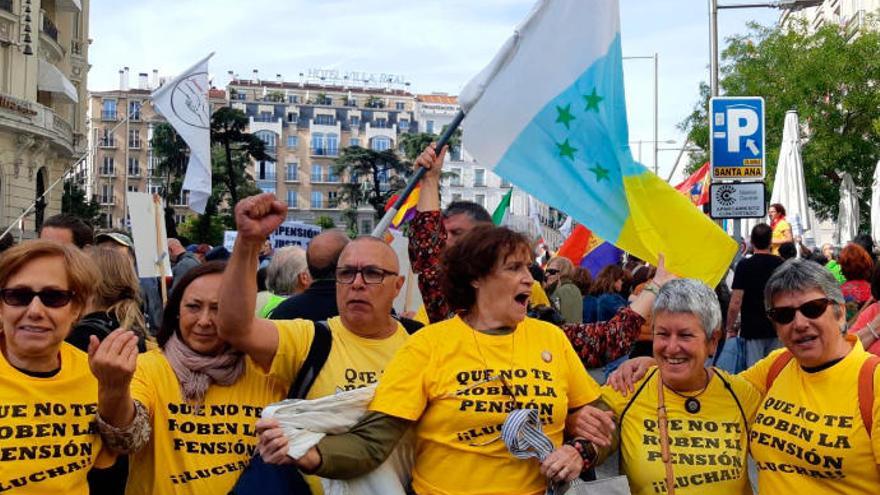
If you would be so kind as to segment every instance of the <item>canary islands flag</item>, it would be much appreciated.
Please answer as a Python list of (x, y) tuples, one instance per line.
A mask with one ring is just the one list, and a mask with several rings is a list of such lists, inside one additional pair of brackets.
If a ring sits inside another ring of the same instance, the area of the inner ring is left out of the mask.
[(633, 160), (629, 147), (624, 91), (618, 2), (613, 0), (540, 0), (491, 62), (464, 89), (459, 99), (466, 116), (464, 123), (464, 145), (477, 160), (539, 200), (565, 212), (610, 243), (656, 265), (659, 252), (665, 254), (667, 268), (678, 275), (701, 279), (713, 287), (726, 271), (737, 248), (735, 242), (672, 187)]

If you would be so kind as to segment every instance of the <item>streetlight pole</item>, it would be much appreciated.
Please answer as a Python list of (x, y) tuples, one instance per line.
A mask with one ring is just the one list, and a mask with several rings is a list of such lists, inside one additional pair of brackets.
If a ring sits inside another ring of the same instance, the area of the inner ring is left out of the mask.
[[(654, 145), (653, 152), (653, 156), (654, 160), (653, 165), (655, 176), (658, 172), (658, 146), (659, 140), (658, 136), (659, 130), (659, 101), (658, 54), (656, 51), (653, 55), (639, 56), (629, 56), (621, 57), (625, 60), (641, 59), (646, 60), (652, 60), (654, 65), (653, 104), (654, 108), (653, 121), (653, 141)], [(638, 158), (641, 162), (641, 150), (640, 148)], [(642, 141), (639, 142), (640, 147)]]
[[(719, 96), (719, 63), (717, 18), (719, 9), (738, 9), (767, 8), (786, 9), (794, 11), (823, 4), (823, 0), (778, 0), (770, 2), (742, 4), (718, 5), (717, 0), (709, 0), (710, 21), (709, 25), (710, 35), (710, 79), (711, 97)], [(734, 237), (739, 243), (740, 235), (741, 220), (737, 218), (734, 222)]]

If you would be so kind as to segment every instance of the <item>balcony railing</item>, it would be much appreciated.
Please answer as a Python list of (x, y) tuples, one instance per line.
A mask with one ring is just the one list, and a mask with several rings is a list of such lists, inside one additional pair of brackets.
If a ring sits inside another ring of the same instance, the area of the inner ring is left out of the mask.
[(111, 177), (115, 176), (115, 168), (113, 167), (104, 167), (102, 166), (99, 171), (100, 175), (105, 176)]
[(338, 175), (332, 174), (311, 174), (311, 183), (339, 183), (340, 179)]
[(311, 154), (314, 156), (338, 156), (338, 148), (312, 147), (311, 150)]
[(129, 148), (133, 149), (137, 149), (141, 148), (141, 141), (139, 140), (131, 140), (129, 143)]
[(111, 111), (102, 111), (101, 115), (101, 119), (104, 121), (116, 121), (117, 119), (117, 114), (115, 111), (109, 112)]
[(140, 171), (139, 167), (137, 168), (130, 168), (132, 167), (128, 168), (128, 174), (129, 178), (139, 178), (140, 176)]
[(73, 39), (75, 40), (71, 40), (71, 54), (77, 56), (82, 56), (83, 54), (82, 46), (83, 46), (82, 42), (79, 40)]
[(259, 174), (257, 178), (258, 181), (268, 181), (275, 182), (277, 177), (275, 173), (274, 172), (272, 173), (267, 173)]
[(43, 18), (42, 27), (42, 32), (46, 34), (51, 38), (57, 42), (58, 40), (58, 30), (54, 23), (48, 15), (44, 11), (42, 17)]
[(100, 139), (99, 142), (99, 147), (106, 148), (114, 148), (116, 147), (115, 142), (112, 138), (110, 139)]

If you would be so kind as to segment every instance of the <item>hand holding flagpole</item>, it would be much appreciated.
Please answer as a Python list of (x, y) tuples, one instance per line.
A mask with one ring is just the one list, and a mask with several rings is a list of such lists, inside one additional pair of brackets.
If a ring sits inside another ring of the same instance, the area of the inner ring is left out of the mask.
[[(421, 167), (410, 179), (392, 206), (387, 210), (382, 218), (371, 233), (373, 237), (381, 238), (395, 216), (410, 194), (422, 178), (427, 170)], [(457, 128), (458, 128), (465, 116), (464, 112), (461, 109), (452, 120), (439, 140), (434, 147), (435, 150), (441, 150), (448, 142)]]

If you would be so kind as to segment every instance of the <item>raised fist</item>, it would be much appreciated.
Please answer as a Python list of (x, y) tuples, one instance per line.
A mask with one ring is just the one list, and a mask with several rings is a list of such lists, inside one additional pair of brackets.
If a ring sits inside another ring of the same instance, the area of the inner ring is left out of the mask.
[(238, 237), (245, 241), (262, 244), (270, 234), (276, 230), (286, 219), (287, 213), (287, 206), (282, 202), (277, 200), (273, 193), (263, 193), (242, 199), (235, 207), (235, 218), (238, 231)]

